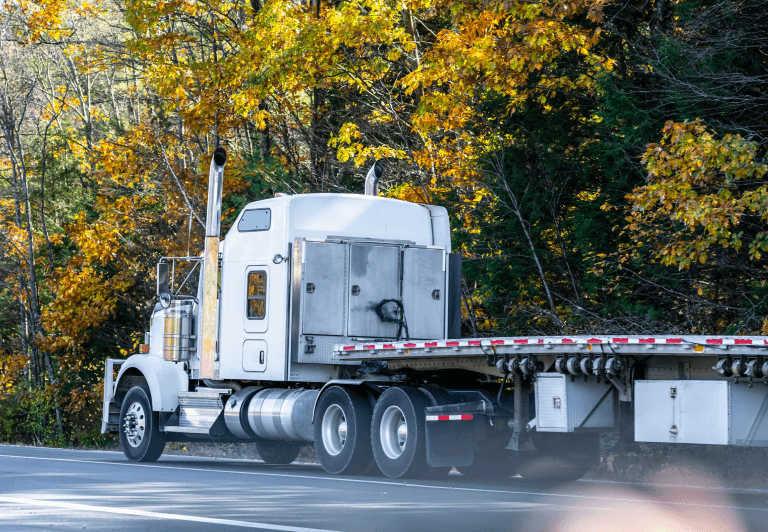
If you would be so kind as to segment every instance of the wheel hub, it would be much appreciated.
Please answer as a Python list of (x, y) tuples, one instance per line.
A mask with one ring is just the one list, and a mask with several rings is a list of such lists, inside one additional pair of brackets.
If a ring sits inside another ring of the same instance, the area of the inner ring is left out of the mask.
[(133, 447), (138, 447), (144, 439), (146, 427), (146, 414), (142, 405), (138, 402), (134, 402), (130, 406), (123, 419), (123, 426), (125, 434), (129, 444)]
[(342, 451), (346, 442), (348, 429), (347, 422), (344, 412), (338, 404), (332, 404), (326, 411), (322, 421), (322, 439), (325, 450), (331, 455), (335, 456), (339, 455)]
[(394, 460), (401, 456), (406, 446), (408, 437), (408, 428), (404, 413), (398, 406), (392, 404), (384, 413), (381, 420), (380, 429), (380, 437), (382, 448), (387, 457)]

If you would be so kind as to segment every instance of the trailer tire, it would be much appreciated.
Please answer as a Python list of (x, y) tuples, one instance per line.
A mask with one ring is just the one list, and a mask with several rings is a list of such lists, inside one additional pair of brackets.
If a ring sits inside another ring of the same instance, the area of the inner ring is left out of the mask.
[(564, 460), (553, 453), (535, 453), (535, 455), (523, 460), (518, 471), (521, 477), (526, 480), (545, 482), (565, 482), (578, 480), (586, 474), (590, 469), (590, 467), (578, 464), (568, 460)]
[(275, 440), (262, 440), (255, 443), (259, 456), (266, 464), (275, 465), (286, 465), (292, 463), (299, 455), (302, 446), (291, 442)]
[(374, 409), (371, 430), (372, 445), (374, 457), (381, 471), (390, 478), (420, 478), (432, 471), (426, 460), (425, 408), (431, 405), (426, 396), (413, 387), (391, 387), (380, 396)]
[(453, 468), (451, 467), (430, 467), (430, 470), (425, 473), (421, 478), (425, 479), (436, 480), (441, 480), (447, 477), (451, 472)]
[(166, 435), (160, 432), (158, 414), (152, 410), (151, 394), (148, 385), (133, 386), (126, 394), (121, 407), (119, 431), (120, 443), (125, 456), (131, 461), (144, 462), (154, 462), (162, 455), (166, 442)]
[(471, 479), (503, 479), (508, 478), (516, 474), (519, 468), (519, 464), (514, 452), (503, 450), (503, 452), (497, 453), (482, 453), (477, 450), (474, 454), (474, 459), (472, 464), (467, 466), (457, 466), (456, 469), (464, 476)]
[(520, 465), (518, 472), (525, 480), (548, 482), (564, 482), (577, 480), (586, 474), (591, 468), (599, 464), (599, 435), (595, 433), (567, 434), (552, 433), (544, 434), (538, 433), (533, 441), (538, 451), (530, 453), (526, 452), (517, 453)]
[(318, 400), (314, 425), (314, 445), (318, 461), (326, 472), (333, 474), (361, 474), (370, 469), (373, 463), (370, 432), (372, 409), (368, 401), (357, 391), (339, 386), (332, 386), (326, 390)]

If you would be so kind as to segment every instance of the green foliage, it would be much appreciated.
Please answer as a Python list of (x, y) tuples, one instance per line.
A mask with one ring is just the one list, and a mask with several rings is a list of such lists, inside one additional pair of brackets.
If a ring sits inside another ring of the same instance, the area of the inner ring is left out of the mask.
[(65, 446), (68, 440), (57, 432), (55, 405), (56, 398), (51, 388), (45, 389), (31, 390), (17, 389), (15, 393), (0, 395), (0, 440), (8, 442), (39, 445)]

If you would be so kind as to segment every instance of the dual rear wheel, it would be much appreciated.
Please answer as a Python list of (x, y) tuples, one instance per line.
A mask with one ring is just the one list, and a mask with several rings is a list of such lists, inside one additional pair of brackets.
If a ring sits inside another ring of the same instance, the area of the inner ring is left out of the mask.
[(325, 470), (333, 474), (364, 474), (377, 468), (387, 476), (394, 478), (407, 477), (412, 478), (421, 477), (431, 470), (426, 461), (424, 408), (430, 404), (420, 391), (410, 387), (393, 387), (386, 390), (373, 405), (371, 399), (354, 389), (335, 386), (322, 395), (318, 403), (314, 428), (315, 449), (318, 460)]
[(368, 399), (364, 395), (353, 389), (334, 386), (327, 390), (318, 401), (314, 426), (314, 438), (316, 454), (319, 462), (327, 472), (334, 474), (363, 474), (373, 467), (373, 455), (370, 443), (370, 431), (373, 408)]
[(371, 444), (376, 464), (385, 475), (391, 478), (421, 478), (432, 470), (427, 462), (426, 451), (425, 408), (431, 406), (425, 396), (413, 387), (390, 387), (377, 400), (373, 413), (371, 427)]
[[(378, 468), (383, 474), (391, 478), (418, 478), (447, 473), (448, 468), (432, 468), (427, 464), (426, 443), (425, 408), (432, 404), (423, 393), (412, 387), (390, 387), (376, 400), (355, 389), (333, 386), (321, 396), (317, 406), (314, 428), (315, 449), (318, 460), (325, 470), (333, 474), (365, 474)], [(547, 448), (535, 453), (516, 453), (505, 449), (504, 443), (474, 452), (474, 462), (470, 465), (457, 468), (463, 476), (478, 479), (500, 479), (519, 474), (526, 480), (554, 482), (579, 479), (590, 468), (589, 460), (571, 460), (556, 449)], [(569, 448), (568, 442), (563, 442), (563, 449)]]

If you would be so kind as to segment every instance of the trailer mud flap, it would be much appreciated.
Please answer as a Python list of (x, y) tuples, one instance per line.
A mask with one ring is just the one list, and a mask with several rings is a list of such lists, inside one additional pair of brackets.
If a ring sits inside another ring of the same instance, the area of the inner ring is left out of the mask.
[(441, 467), (464, 466), (472, 464), (474, 451), (473, 437), (475, 420), (473, 414), (457, 415), (431, 415), (427, 412), (426, 421), (426, 433), (427, 463), (433, 467)]

